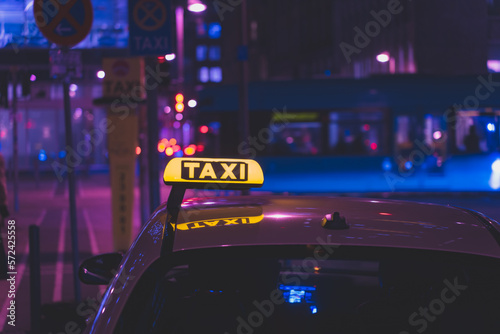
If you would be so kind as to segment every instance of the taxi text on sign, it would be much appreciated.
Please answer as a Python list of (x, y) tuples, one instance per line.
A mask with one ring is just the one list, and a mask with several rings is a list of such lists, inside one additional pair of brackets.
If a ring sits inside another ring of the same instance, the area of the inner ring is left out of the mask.
[(70, 47), (78, 44), (87, 36), (91, 28), (93, 20), (93, 10), (91, 0), (37, 0), (33, 2), (33, 11), (35, 22), (42, 34), (51, 42), (61, 46)]
[(125, 102), (132, 97), (139, 96), (143, 98), (144, 86), (144, 64), (142, 59), (136, 58), (104, 58), (103, 63), (103, 69), (106, 74), (103, 84), (103, 97), (114, 98), (107, 112), (109, 122), (113, 129), (108, 135), (108, 146), (112, 195), (112, 214), (114, 250), (128, 250), (132, 239), (132, 226), (134, 195), (134, 182), (138, 128), (137, 110)]
[(170, 0), (129, 0), (128, 4), (129, 12), (129, 49), (131, 55), (164, 55), (172, 52), (171, 25), (172, 17), (171, 13), (172, 9)]
[(164, 176), (164, 183), (168, 185), (181, 185), (191, 189), (202, 188), (208, 189), (208, 185), (215, 185), (217, 189), (246, 189), (254, 187), (261, 187), (264, 181), (263, 173), (259, 164), (255, 161), (247, 159), (222, 159), (200, 158), (175, 158), (170, 160), (165, 169)]

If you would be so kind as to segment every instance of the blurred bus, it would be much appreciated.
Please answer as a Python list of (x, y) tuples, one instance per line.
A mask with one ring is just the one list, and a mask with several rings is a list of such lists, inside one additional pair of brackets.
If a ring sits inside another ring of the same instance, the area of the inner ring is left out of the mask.
[[(252, 83), (249, 88), (250, 130), (251, 138), (241, 139), (238, 114), (238, 86), (216, 86), (207, 88), (201, 92), (198, 120), (202, 124), (215, 124), (219, 129), (198, 135), (206, 148), (204, 153), (208, 156), (218, 153), (223, 156), (243, 154), (257, 157), (269, 174), (278, 171), (304, 173), (325, 172), (374, 172), (393, 173), (395, 177), (407, 178), (422, 173), (430, 177), (449, 176), (458, 171), (462, 173), (484, 173), (488, 189), (492, 189), (489, 178), (500, 149), (500, 92), (500, 76), (493, 74), (472, 77), (384, 76), (362, 79), (343, 79)], [(447, 180), (432, 188), (446, 190), (454, 188), (453, 180)], [(460, 173), (455, 177), (468, 176)]]

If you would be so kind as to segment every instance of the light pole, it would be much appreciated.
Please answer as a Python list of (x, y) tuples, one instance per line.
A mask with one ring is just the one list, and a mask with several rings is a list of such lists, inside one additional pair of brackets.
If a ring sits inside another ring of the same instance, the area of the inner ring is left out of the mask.
[(376, 57), (377, 61), (381, 63), (385, 63), (389, 62), (389, 71), (392, 75), (393, 74), (396, 72), (396, 65), (395, 58), (390, 56), (390, 53), (388, 52), (384, 52), (382, 53), (377, 55)]
[[(249, 122), (249, 111), (248, 107), (249, 99), (248, 87), (249, 77), (248, 50), (248, 38), (247, 15), (247, 0), (242, 0), (241, 5), (241, 43), (239, 53), (240, 53), (241, 69), (240, 91), (239, 94), (240, 120), (241, 142), (245, 142), (250, 137)], [(247, 156), (242, 156), (242, 158), (247, 158)]]

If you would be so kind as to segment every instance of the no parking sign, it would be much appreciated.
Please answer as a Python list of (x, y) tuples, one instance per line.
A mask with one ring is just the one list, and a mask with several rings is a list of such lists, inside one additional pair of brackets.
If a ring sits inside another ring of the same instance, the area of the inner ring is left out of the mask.
[(90, 0), (38, 0), (33, 2), (33, 8), (35, 21), (42, 34), (51, 42), (62, 46), (71, 47), (81, 42), (89, 34), (93, 20), (93, 8)]

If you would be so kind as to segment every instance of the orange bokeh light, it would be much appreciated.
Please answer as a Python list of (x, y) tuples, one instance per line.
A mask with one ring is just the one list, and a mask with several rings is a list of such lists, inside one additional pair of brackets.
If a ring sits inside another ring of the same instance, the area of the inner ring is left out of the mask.
[(158, 151), (161, 153), (165, 151), (166, 147), (166, 146), (163, 141), (159, 143), (158, 146)]
[(188, 156), (191, 156), (195, 154), (196, 150), (193, 146), (189, 146), (184, 149), (184, 153)]
[(176, 103), (175, 107), (176, 111), (181, 113), (183, 112), (185, 108), (184, 104), (179, 102), (180, 103)]

